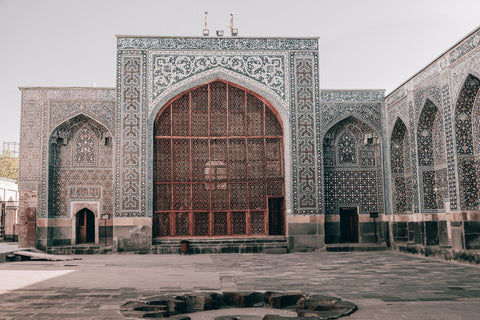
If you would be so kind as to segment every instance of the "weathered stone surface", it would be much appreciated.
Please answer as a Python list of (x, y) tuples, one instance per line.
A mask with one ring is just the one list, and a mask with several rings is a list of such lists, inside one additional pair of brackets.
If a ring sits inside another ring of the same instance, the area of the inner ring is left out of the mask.
[(299, 300), (305, 296), (301, 293), (274, 293), (268, 297), (268, 303), (271, 308), (276, 308), (281, 309), (293, 306), (296, 306)]
[(264, 305), (265, 294), (258, 292), (224, 292), (223, 297), (225, 305), (229, 306), (233, 306), (242, 308), (249, 307), (259, 307)]
[(346, 301), (342, 301), (339, 298), (319, 295), (314, 295), (300, 299), (297, 306), (297, 313), (299, 317), (309, 317), (313, 319), (336, 319), (347, 315), (352, 313), (357, 309), (356, 305), (350, 302)]
[[(263, 318), (267, 320), (296, 319), (312, 320), (327, 319), (335, 319), (351, 313), (356, 310), (356, 305), (347, 301), (342, 301), (339, 298), (321, 295), (310, 295), (299, 292), (287, 292), (283, 293), (277, 292), (238, 292), (208, 293), (201, 292), (175, 296), (164, 295), (152, 297), (143, 301), (131, 301), (124, 304), (120, 307), (121, 314), (127, 317), (160, 318), (176, 319), (180, 314), (228, 308), (245, 308), (269, 306), (270, 308), (283, 309), (295, 309), (299, 317), (288, 317), (277, 315), (268, 315)], [(215, 320), (247, 320), (252, 319), (252, 316), (244, 315), (224, 315), (215, 317)]]

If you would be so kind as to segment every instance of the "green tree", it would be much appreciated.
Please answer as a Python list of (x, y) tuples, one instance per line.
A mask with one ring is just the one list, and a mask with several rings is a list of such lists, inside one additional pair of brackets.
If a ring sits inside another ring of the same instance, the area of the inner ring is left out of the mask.
[(18, 181), (18, 166), (19, 168), (18, 158), (12, 157), (10, 151), (8, 150), (4, 150), (0, 156), (0, 177), (11, 179), (17, 181)]

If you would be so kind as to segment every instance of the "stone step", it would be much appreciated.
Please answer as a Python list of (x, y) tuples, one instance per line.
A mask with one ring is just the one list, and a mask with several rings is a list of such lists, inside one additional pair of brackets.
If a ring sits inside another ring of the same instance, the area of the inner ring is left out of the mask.
[(58, 255), (64, 255), (87, 254), (103, 254), (112, 252), (112, 247), (101, 247), (93, 245), (74, 245), (70, 246), (62, 246), (50, 247), (45, 251), (49, 254)]
[(154, 240), (151, 252), (157, 254), (176, 254), (181, 253), (182, 241), (188, 241), (188, 253), (199, 254), (235, 253), (268, 253), (277, 254), (288, 253), (288, 245), (287, 238), (282, 236), (273, 236), (271, 237), (239, 238), (211, 238), (207, 239), (201, 238), (177, 239), (154, 239)]
[(342, 243), (340, 244), (326, 244), (326, 251), (331, 252), (349, 252), (370, 251), (383, 251), (388, 249), (385, 243)]

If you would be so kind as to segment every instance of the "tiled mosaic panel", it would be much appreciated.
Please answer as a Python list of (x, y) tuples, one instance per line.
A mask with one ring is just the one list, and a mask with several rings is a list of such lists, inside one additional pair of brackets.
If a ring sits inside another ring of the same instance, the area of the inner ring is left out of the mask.
[(418, 130), (417, 137), (419, 166), (432, 166), (440, 163), (445, 162), (443, 121), (441, 119), (442, 115), (438, 112), (438, 108), (429, 100), (426, 101), (418, 122)]
[(141, 183), (146, 179), (145, 174), (146, 158), (145, 153), (146, 147), (145, 145), (146, 141), (144, 133), (146, 120), (145, 93), (146, 61), (145, 52), (125, 52), (119, 51), (118, 64), (117, 99), (120, 103), (120, 111), (117, 121), (119, 121), (119, 131), (117, 143), (120, 156), (117, 166), (117, 179), (119, 179), (119, 185), (116, 196), (118, 205), (116, 212), (116, 216), (139, 216), (150, 215), (146, 212), (145, 185)]
[(112, 164), (112, 143), (107, 139), (108, 135), (107, 130), (102, 126), (85, 116), (80, 115), (59, 126), (52, 134), (50, 140), (49, 190), (49, 218), (70, 217), (69, 204), (71, 200), (96, 200), (102, 203), (102, 213), (112, 214), (113, 210), (113, 187)]
[(425, 210), (444, 210), (444, 199), (446, 198), (448, 190), (447, 187), (447, 169), (432, 170), (426, 170), (422, 171), (423, 197), (423, 205)]
[(394, 213), (403, 213), (412, 211), (412, 200), (411, 196), (412, 192), (410, 161), (409, 152), (410, 154), (410, 146), (407, 129), (402, 120), (398, 118), (394, 126), (392, 133), (390, 147), (391, 147), (390, 154), (392, 173), (392, 188), (393, 207)]
[[(381, 172), (381, 168), (375, 158), (380, 155), (380, 146), (374, 139), (375, 133), (369, 126), (353, 117), (348, 117), (331, 128), (326, 134), (324, 140), (324, 163), (325, 209), (326, 214), (338, 214), (338, 207), (347, 205), (360, 207), (360, 213), (377, 212), (383, 212), (383, 196)], [(362, 155), (359, 159), (358, 154)]]
[(445, 135), (447, 158), (448, 187), (449, 194), (450, 208), (452, 210), (457, 210), (457, 185), (456, 166), (454, 142), (454, 130), (452, 124), (452, 114), (450, 104), (450, 92), (448, 83), (444, 83), (442, 86), (442, 95), (444, 108), (445, 130)]
[(462, 210), (473, 210), (479, 208), (479, 196), (480, 192), (479, 179), (479, 162), (473, 159), (460, 159), (458, 164), (459, 168), (459, 180), (461, 196), (461, 206)]
[(318, 162), (316, 142), (318, 126), (316, 115), (317, 114), (318, 100), (316, 89), (318, 85), (316, 74), (318, 66), (317, 65), (316, 57), (312, 55), (295, 55), (293, 59), (293, 67), (295, 72), (293, 93), (294, 105), (292, 106), (293, 142), (293, 176), (294, 180), (293, 193), (294, 214), (314, 214), (320, 212), (319, 206), (321, 190), (321, 186), (318, 182)]
[[(412, 176), (412, 195), (413, 209), (414, 213), (420, 212), (419, 201), (420, 197), (418, 193), (419, 191), (419, 186), (417, 178), (418, 171), (418, 167), (417, 148), (413, 147), (410, 150), (410, 154), (412, 173), (415, 177), (414, 179)], [(414, 105), (412, 101), (409, 101), (408, 105), (410, 117), (408, 118), (410, 119), (409, 128), (416, 128), (414, 121), (415, 117), (414, 116), (415, 112), (414, 109)], [(416, 140), (416, 134), (415, 130), (409, 130), (409, 141), (411, 141), (413, 145)]]
[[(459, 95), (455, 111), (455, 118), (457, 149), (457, 155), (473, 155), (474, 153), (474, 128), (477, 129), (479, 125), (479, 121), (472, 121), (474, 103), (480, 86), (480, 81), (475, 76), (469, 75)], [(476, 141), (478, 143), (478, 136)], [(475, 131), (476, 134), (479, 131)]]
[(324, 184), (325, 186), (325, 206), (326, 214), (338, 214), (338, 207), (343, 206), (359, 206), (360, 213), (379, 212), (383, 212), (383, 200), (381, 170), (346, 170), (325, 168)]
[(478, 104), (478, 94), (480, 87), (480, 80), (470, 74), (465, 81), (461, 90), (456, 104), (455, 113), (455, 132), (457, 147), (459, 184), (460, 190), (460, 204), (462, 210), (475, 210), (479, 208), (479, 191), (478, 160), (474, 157), (480, 154), (478, 145), (480, 142), (480, 134), (478, 117), (480, 112)]
[(200, 53), (197, 51), (171, 51), (167, 53), (153, 53), (151, 56), (151, 63), (153, 67), (152, 76), (152, 90), (153, 95), (152, 99), (155, 100), (174, 84), (200, 73), (216, 68), (222, 68), (247, 76), (247, 77), (264, 85), (270, 89), (283, 100), (285, 100), (286, 90), (286, 72), (285, 68), (286, 62), (286, 56), (281, 54), (259, 54), (253, 55), (249, 52), (239, 52), (229, 53), (223, 52), (219, 54), (211, 51)]
[(377, 136), (374, 130), (363, 122), (352, 116), (349, 116), (335, 125), (325, 134), (323, 143), (324, 157), (324, 167), (375, 167), (379, 166), (381, 162), (379, 160), (381, 155), (380, 146), (376, 140)]

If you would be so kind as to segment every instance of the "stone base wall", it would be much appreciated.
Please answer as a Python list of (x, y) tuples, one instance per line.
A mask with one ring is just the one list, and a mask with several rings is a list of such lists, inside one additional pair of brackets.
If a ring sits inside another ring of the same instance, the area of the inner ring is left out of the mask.
[[(387, 223), (385, 223), (384, 215), (380, 215), (379, 218), (373, 219), (367, 214), (359, 214), (358, 231), (358, 243), (384, 243), (389, 241), (389, 227)], [(330, 244), (336, 244), (341, 243), (340, 216), (338, 215), (329, 215), (325, 217), (324, 229), (325, 235), (325, 243)]]
[(480, 213), (476, 212), (458, 212), (460, 213), (437, 214), (415, 214), (388, 216), (389, 225), (392, 231), (392, 242), (402, 244), (406, 243), (424, 246), (435, 246), (450, 247), (455, 250), (476, 250), (480, 249)]
[(19, 197), (20, 201), (19, 206), (19, 216), (18, 233), (19, 247), (25, 248), (26, 247), (36, 247), (36, 219), (37, 197), (37, 192), (32, 190), (19, 190)]
[(287, 230), (289, 249), (292, 252), (322, 250), (325, 246), (324, 219), (324, 215), (297, 215), (295, 216), (287, 216)]
[(152, 244), (152, 218), (115, 218), (113, 221), (113, 241), (114, 251), (121, 252), (127, 251), (128, 252), (150, 252)]

